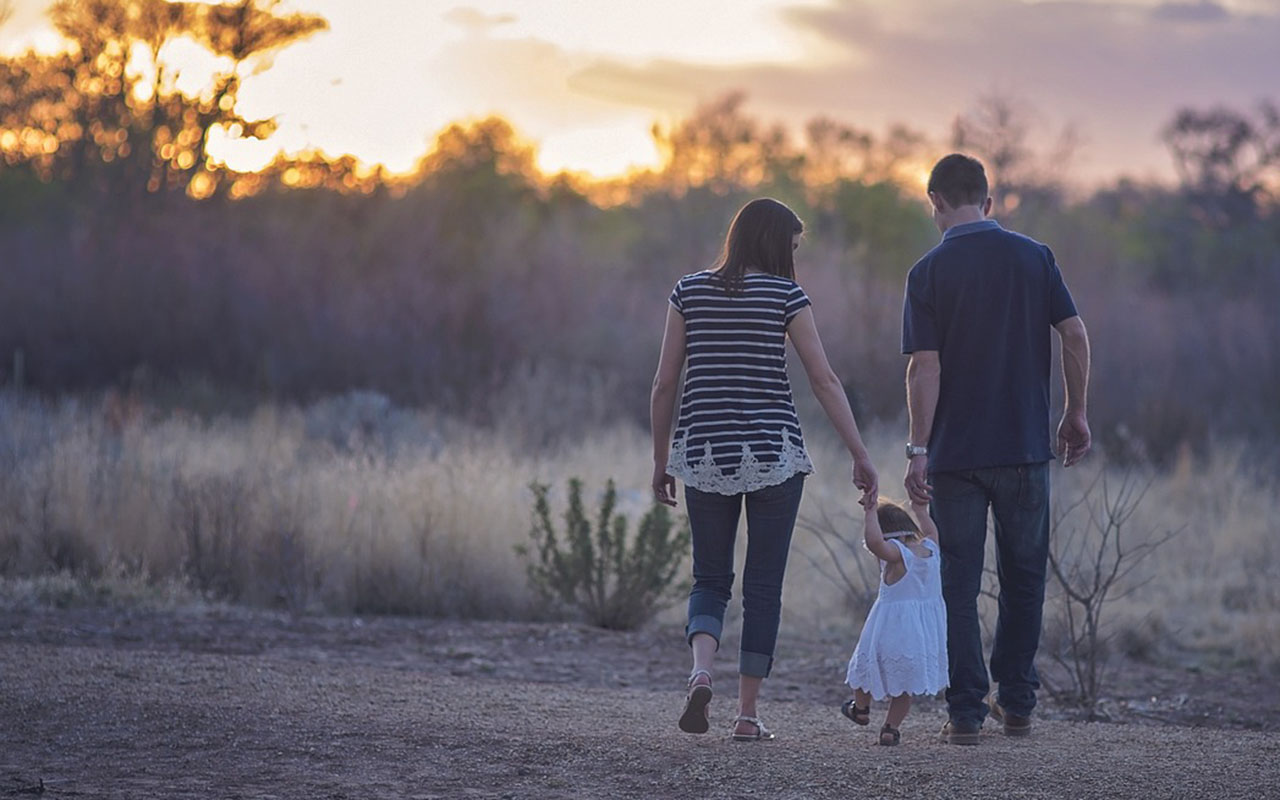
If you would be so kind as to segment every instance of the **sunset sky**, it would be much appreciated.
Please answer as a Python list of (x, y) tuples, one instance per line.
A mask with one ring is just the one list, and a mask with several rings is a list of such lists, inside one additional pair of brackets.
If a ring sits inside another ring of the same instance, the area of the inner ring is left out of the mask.
[[(893, 122), (903, 122), (944, 143), (951, 120), (986, 94), (998, 93), (1034, 107), (1037, 134), (1046, 143), (1069, 124), (1082, 136), (1073, 171), (1086, 183), (1123, 173), (1140, 177), (1168, 177), (1171, 163), (1157, 133), (1178, 107), (1224, 105), (1247, 111), (1261, 98), (1280, 99), (1280, 0), (1221, 0), (1217, 2), (955, 0), (289, 0), (289, 8), (322, 14), (332, 28), (282, 52), (270, 70), (247, 81), (241, 96), (244, 116), (277, 116), (281, 127), (267, 146), (220, 150), (233, 166), (252, 169), (280, 148), (291, 152), (310, 146), (405, 171), (426, 150), (433, 135), (450, 121), (500, 113), (537, 146), (542, 168), (583, 170), (604, 176), (657, 162), (649, 128), (684, 117), (698, 104), (737, 88), (748, 92), (747, 113), (798, 125), (820, 113), (881, 134)], [(46, 0), (10, 0), (15, 15), (0, 31), (0, 50), (56, 47), (57, 39), (44, 15)], [(172, 57), (196, 72), (202, 59), (184, 50)]]

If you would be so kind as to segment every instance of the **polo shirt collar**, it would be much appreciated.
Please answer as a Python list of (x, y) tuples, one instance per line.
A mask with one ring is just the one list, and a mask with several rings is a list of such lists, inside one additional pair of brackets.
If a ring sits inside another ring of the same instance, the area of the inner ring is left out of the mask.
[(983, 220), (955, 225), (947, 229), (943, 236), (943, 241), (957, 237), (990, 230), (996, 230), (1000, 229), (999, 223), (993, 219), (983, 219)]

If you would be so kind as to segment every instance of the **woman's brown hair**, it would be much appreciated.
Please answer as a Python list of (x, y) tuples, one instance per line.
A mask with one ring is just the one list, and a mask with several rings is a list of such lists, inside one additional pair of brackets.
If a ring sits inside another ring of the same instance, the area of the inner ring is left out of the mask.
[(732, 293), (740, 292), (745, 274), (750, 269), (794, 280), (795, 276), (792, 241), (794, 236), (803, 232), (803, 222), (787, 205), (770, 198), (759, 198), (749, 202), (740, 209), (731, 222), (722, 251), (713, 269), (725, 288)]

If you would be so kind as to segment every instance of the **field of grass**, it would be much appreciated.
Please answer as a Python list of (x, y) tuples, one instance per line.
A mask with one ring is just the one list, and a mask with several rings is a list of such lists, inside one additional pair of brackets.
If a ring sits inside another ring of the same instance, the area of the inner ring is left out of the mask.
[[(561, 509), (568, 477), (583, 478), (589, 503), (612, 477), (619, 485), (622, 511), (637, 520), (648, 504), (648, 434), (633, 424), (600, 425), (549, 442), (517, 406), (483, 431), (428, 412), (398, 409), (378, 395), (356, 393), (299, 408), (265, 404), (249, 416), (207, 419), (122, 398), (51, 402), (0, 394), (0, 563), (6, 602), (79, 602), (96, 597), (216, 599), (307, 613), (398, 613), (516, 620), (543, 617), (513, 546), (527, 540), (534, 480), (552, 484), (553, 510)], [(1280, 668), (1280, 591), (1272, 578), (1280, 568), (1275, 519), (1280, 508), (1275, 477), (1257, 474), (1239, 447), (1226, 442), (1201, 461), (1187, 454), (1167, 473), (1129, 470), (1129, 483), (1146, 489), (1122, 533), (1126, 547), (1177, 534), (1154, 550), (1120, 583), (1107, 614), (1109, 643), (1132, 657), (1155, 658), (1188, 650), (1264, 669)], [(863, 549), (847, 467), (821, 420), (802, 411), (818, 471), (808, 483), (785, 592), (783, 625), (809, 632), (856, 631), (874, 584), (874, 560)], [(1054, 536), (1087, 536), (1086, 513), (1101, 506), (1103, 478), (1112, 492), (1126, 476), (1096, 452), (1079, 469), (1054, 469), (1054, 506), (1069, 511)], [(902, 497), (899, 425), (864, 431), (881, 472), (882, 495)], [(1059, 636), (1063, 593), (1051, 583), (1045, 636)], [(683, 610), (674, 607), (662, 617), (677, 625)]]

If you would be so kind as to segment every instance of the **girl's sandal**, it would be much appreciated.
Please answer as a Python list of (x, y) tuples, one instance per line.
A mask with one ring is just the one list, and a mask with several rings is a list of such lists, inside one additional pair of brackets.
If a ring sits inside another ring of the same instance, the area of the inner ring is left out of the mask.
[(851, 698), (841, 705), (841, 713), (856, 724), (862, 726), (868, 725), (870, 720), (870, 706), (864, 708), (857, 706), (855, 700)]
[[(703, 734), (709, 731), (709, 704), (713, 696), (712, 677), (707, 670), (697, 670), (690, 676), (688, 684), (689, 689), (686, 698), (685, 706), (678, 724), (681, 730), (688, 733)], [(705, 676), (705, 682), (699, 682), (699, 678)]]
[(879, 745), (886, 746), (897, 746), (900, 742), (900, 731), (890, 726), (886, 723), (880, 730), (879, 739)]
[[(733, 732), (730, 739), (739, 742), (762, 741), (769, 741), (774, 739), (775, 735), (765, 727), (759, 719), (755, 717), (740, 715), (735, 718)], [(741, 734), (737, 732), (737, 725), (741, 722), (745, 722), (754, 726), (756, 730), (751, 734)]]

